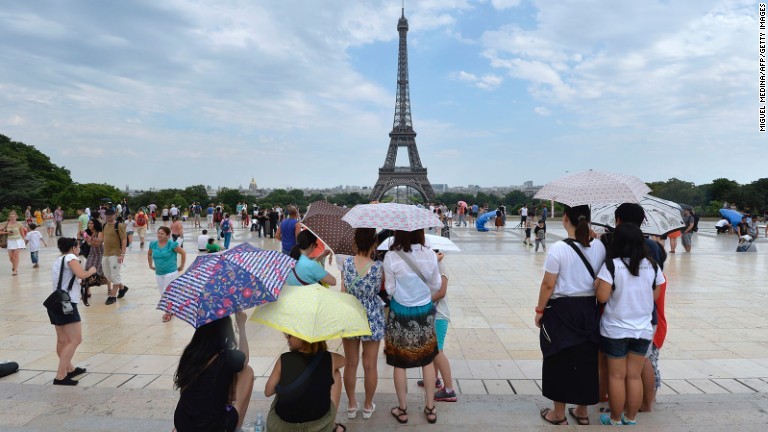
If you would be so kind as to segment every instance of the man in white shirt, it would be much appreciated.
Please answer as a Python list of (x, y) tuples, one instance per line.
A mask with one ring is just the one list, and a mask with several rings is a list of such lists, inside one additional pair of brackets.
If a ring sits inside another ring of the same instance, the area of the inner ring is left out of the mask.
[(207, 233), (209, 232), (205, 229), (203, 231), (202, 229), (202, 234), (198, 236), (197, 241), (197, 248), (199, 252), (207, 252), (206, 246), (210, 237)]

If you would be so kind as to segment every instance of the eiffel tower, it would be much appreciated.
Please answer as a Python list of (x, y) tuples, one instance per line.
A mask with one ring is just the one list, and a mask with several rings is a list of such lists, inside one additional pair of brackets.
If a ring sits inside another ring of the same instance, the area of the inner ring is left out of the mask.
[[(408, 22), (404, 15), (404, 8), (401, 8), (402, 14), (398, 21), (399, 43), (397, 88), (393, 129), (389, 134), (390, 142), (384, 165), (379, 170), (379, 177), (370, 196), (370, 200), (380, 200), (386, 191), (398, 186), (408, 186), (418, 191), (425, 201), (434, 201), (435, 195), (433, 188), (427, 177), (427, 168), (422, 166), (415, 140), (416, 133), (413, 129), (412, 123), (409, 92), (407, 42)], [(408, 151), (409, 165), (404, 167), (396, 166), (397, 153), (400, 147), (407, 147)]]

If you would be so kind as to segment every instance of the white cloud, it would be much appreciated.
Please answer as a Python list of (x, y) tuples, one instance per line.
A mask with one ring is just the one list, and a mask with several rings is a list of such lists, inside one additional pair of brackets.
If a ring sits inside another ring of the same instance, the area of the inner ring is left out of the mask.
[(534, 112), (542, 116), (548, 116), (552, 113), (545, 107), (538, 106), (533, 109)]
[(453, 74), (457, 80), (468, 82), (478, 88), (486, 90), (492, 90), (500, 86), (503, 81), (502, 77), (494, 74), (488, 74), (478, 77), (477, 75), (463, 71), (459, 71), (458, 73)]
[(511, 8), (516, 7), (520, 5), (521, 0), (491, 0), (491, 4), (495, 9), (502, 10)]

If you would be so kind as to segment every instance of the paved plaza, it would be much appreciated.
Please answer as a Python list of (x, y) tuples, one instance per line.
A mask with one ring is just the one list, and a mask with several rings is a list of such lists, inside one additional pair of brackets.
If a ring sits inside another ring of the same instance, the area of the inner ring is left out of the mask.
[[(88, 370), (75, 389), (51, 386), (57, 364), (55, 336), (41, 303), (51, 290), (51, 264), (59, 254), (54, 246), (40, 251), (41, 268), (32, 270), (28, 255), (23, 253), (19, 276), (12, 277), (6, 254), (0, 258), (0, 358), (19, 362), (21, 371), (0, 380), (0, 431), (117, 431), (170, 430), (177, 396), (171, 384), (181, 351), (192, 336), (193, 328), (178, 319), (162, 324), (153, 272), (148, 268), (145, 253), (133, 248), (125, 261), (124, 280), (131, 290), (115, 305), (105, 306), (106, 288), (94, 288), (90, 307), (80, 306), (84, 340), (73, 361)], [(663, 381), (656, 412), (638, 415), (643, 430), (733, 430), (768, 430), (768, 262), (764, 256), (768, 243), (763, 237), (755, 243), (758, 253), (736, 253), (736, 236), (715, 235), (712, 222), (702, 222), (691, 254), (683, 253), (682, 245), (668, 259), (664, 270), (669, 282), (665, 309), (670, 328), (661, 355), (660, 365)], [(438, 403), (438, 425), (428, 427), (421, 411), (425, 405), (416, 384), (421, 370), (409, 370), (409, 423), (406, 428), (509, 430), (525, 430), (551, 428), (538, 417), (538, 408), (548, 406), (540, 391), (541, 355), (533, 319), (545, 254), (525, 245), (514, 220), (501, 232), (479, 232), (472, 228), (453, 228), (452, 237), (463, 250), (445, 257), (450, 279), (448, 296), (452, 317), (444, 351), (450, 360), (459, 397), (459, 403)], [(264, 384), (277, 357), (287, 348), (281, 333), (249, 321), (250, 363), (257, 377), (248, 419), (268, 409), (270, 400), (263, 397)], [(391, 371), (380, 353), (377, 411), (371, 420), (344, 420), (350, 431), (403, 429), (387, 412), (396, 402)], [(235, 242), (247, 241), (266, 249), (278, 249), (279, 241), (255, 237), (253, 233), (238, 229)], [(549, 220), (548, 244), (565, 235), (558, 220)], [(187, 230), (188, 265), (197, 254), (194, 241), (200, 230)], [(330, 348), (342, 353), (340, 340), (332, 340)], [(75, 225), (65, 224), (65, 234), (74, 235)], [(362, 366), (357, 391), (362, 394)], [(598, 417), (593, 408), (590, 418), (594, 425)]]

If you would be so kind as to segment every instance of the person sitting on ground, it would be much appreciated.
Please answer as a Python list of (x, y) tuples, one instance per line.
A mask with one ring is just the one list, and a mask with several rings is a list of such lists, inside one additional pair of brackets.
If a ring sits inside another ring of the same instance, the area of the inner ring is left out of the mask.
[(215, 253), (221, 251), (221, 246), (215, 243), (215, 239), (211, 238), (209, 238), (205, 249), (208, 253)]
[(328, 249), (313, 260), (310, 257), (317, 246), (317, 237), (307, 229), (300, 232), (296, 238), (296, 243), (290, 252), (290, 256), (298, 261), (286, 279), (286, 284), (293, 286), (303, 286), (317, 283), (321, 283), (328, 286), (334, 286), (337, 284), (335, 277), (326, 271), (319, 262), (331, 253)]
[(238, 312), (235, 317), (240, 338), (236, 344), (231, 316), (214, 321), (197, 328), (190, 342), (183, 351), (174, 379), (174, 387), (180, 390), (180, 397), (174, 415), (174, 432), (205, 431), (216, 431), (233, 432), (239, 429), (246, 415), (252, 393), (254, 372), (248, 364), (249, 348), (245, 330), (246, 312)]
[(271, 405), (267, 418), (267, 428), (272, 431), (329, 431), (343, 432), (347, 428), (335, 421), (341, 393), (342, 381), (340, 370), (345, 364), (345, 358), (340, 354), (329, 352), (325, 341), (311, 343), (285, 333), (289, 350), (278, 358), (265, 386), (264, 394), (268, 397), (276, 395)]
[(732, 226), (729, 221), (725, 218), (721, 218), (717, 223), (716, 221), (715, 227), (718, 235), (719, 234), (728, 233), (732, 228)]
[(197, 247), (199, 252), (206, 252), (207, 250), (207, 245), (212, 237), (208, 236), (208, 231), (205, 229), (203, 229), (201, 235), (198, 236), (197, 241)]

